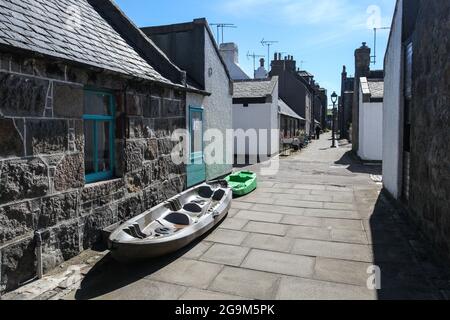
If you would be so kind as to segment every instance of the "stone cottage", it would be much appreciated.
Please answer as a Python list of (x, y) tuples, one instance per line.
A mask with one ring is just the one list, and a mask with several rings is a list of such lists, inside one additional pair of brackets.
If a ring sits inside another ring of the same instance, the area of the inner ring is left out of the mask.
[[(157, 44), (162, 51), (178, 66), (187, 72), (187, 80), (190, 85), (210, 94), (188, 94), (187, 115), (190, 122), (188, 126), (192, 136), (196, 137), (197, 143), (193, 143), (189, 151), (191, 162), (188, 168), (188, 187), (206, 180), (211, 180), (226, 176), (232, 171), (232, 161), (229, 159), (232, 151), (225, 141), (227, 130), (232, 130), (232, 94), (233, 90), (232, 79), (214, 38), (213, 34), (206, 19), (202, 18), (185, 23), (164, 26), (146, 27), (141, 30)], [(203, 146), (201, 136), (206, 136)], [(206, 156), (206, 163), (202, 162)]]
[(385, 57), (385, 84), (383, 126), (385, 143), (383, 147), (383, 181), (385, 190), (406, 210), (424, 235), (434, 243), (442, 257), (450, 259), (450, 218), (449, 214), (450, 200), (450, 146), (449, 142), (450, 130), (450, 61), (449, 57), (450, 39), (450, 2), (446, 0), (427, 1), (423, 0), (397, 0), (388, 46)]
[(186, 97), (187, 93), (204, 94), (186, 84), (186, 74), (177, 67), (108, 0), (25, 0), (19, 1), (5, 0), (0, 3), (0, 292), (10, 291), (46, 272), (90, 247), (99, 240), (101, 229), (134, 216), (182, 191), (186, 185), (186, 170), (184, 165), (175, 165), (171, 160), (171, 152), (177, 141), (171, 141), (171, 134), (176, 129), (186, 127)]

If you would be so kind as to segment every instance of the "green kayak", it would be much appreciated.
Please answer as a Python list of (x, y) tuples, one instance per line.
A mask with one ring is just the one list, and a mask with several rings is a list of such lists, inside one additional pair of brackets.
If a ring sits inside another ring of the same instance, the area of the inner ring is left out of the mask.
[(241, 171), (233, 174), (225, 178), (229, 185), (232, 189), (235, 196), (243, 196), (249, 194), (257, 188), (257, 176), (255, 173), (248, 171)]

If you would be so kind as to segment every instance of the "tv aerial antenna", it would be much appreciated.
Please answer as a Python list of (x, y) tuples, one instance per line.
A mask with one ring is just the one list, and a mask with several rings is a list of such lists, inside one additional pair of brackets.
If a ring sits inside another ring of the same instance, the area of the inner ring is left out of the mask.
[(263, 46), (267, 46), (268, 50), (267, 61), (268, 67), (267, 71), (270, 71), (270, 47), (274, 45), (280, 41), (272, 41), (266, 40), (263, 38), (261, 42), (261, 43)]
[(389, 30), (392, 28), (388, 27), (378, 27), (373, 29), (374, 33), (374, 55), (370, 57), (372, 58), (372, 63), (375, 64), (377, 63), (377, 31), (380, 30)]
[(253, 69), (255, 72), (256, 68), (256, 59), (258, 58), (262, 58), (266, 57), (264, 55), (260, 55), (253, 53), (255, 52), (251, 53), (249, 52), (248, 51), (247, 56), (248, 59), (252, 58), (253, 60)]
[[(236, 28), (238, 27), (234, 24), (228, 23), (212, 23), (211, 26), (215, 26), (217, 29), (217, 35), (216, 39), (218, 44), (224, 43), (224, 29), (229, 28)], [(221, 34), (221, 39), (223, 40), (220, 40), (220, 36)]]

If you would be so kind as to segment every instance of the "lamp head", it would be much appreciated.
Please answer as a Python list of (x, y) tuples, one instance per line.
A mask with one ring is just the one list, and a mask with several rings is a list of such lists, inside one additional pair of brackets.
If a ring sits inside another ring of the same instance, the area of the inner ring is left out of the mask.
[(331, 100), (333, 104), (336, 104), (338, 99), (338, 94), (337, 96), (336, 92), (332, 92), (334, 93), (331, 95)]

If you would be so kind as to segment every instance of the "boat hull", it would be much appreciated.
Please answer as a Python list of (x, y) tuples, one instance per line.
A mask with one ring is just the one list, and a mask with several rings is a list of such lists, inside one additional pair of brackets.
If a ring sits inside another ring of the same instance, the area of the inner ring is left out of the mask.
[[(110, 237), (108, 244), (112, 257), (119, 262), (127, 263), (134, 262), (156, 258), (173, 253), (187, 246), (199, 238), (207, 233), (223, 221), (226, 217), (231, 207), (232, 199), (232, 190), (228, 189), (221, 201), (215, 208), (213, 213), (205, 215), (202, 219), (201, 217), (198, 222), (175, 234), (161, 239), (141, 240), (134, 239), (130, 242), (127, 234), (124, 241), (124, 229), (137, 221), (141, 221), (147, 219), (156, 219), (152, 214), (158, 213), (165, 204), (163, 204), (129, 221), (117, 229)], [(193, 189), (184, 192), (188, 193)]]

